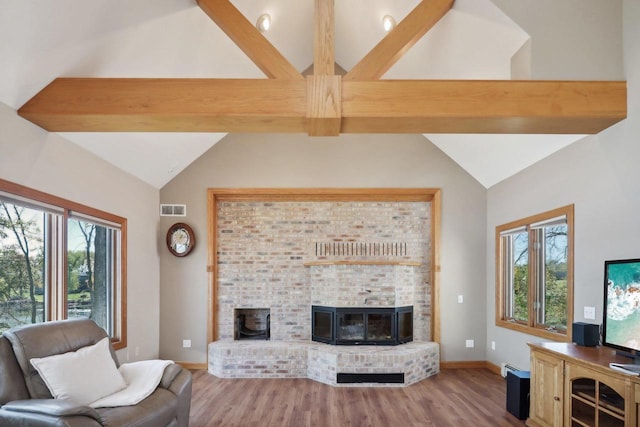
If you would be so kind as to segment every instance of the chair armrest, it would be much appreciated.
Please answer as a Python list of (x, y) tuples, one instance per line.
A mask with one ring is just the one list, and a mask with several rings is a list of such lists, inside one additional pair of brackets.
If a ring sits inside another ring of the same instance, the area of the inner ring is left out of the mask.
[(170, 389), (171, 385), (175, 379), (182, 370), (183, 368), (179, 365), (174, 363), (167, 366), (164, 370), (159, 386), (166, 389)]
[[(6, 417), (16, 420), (23, 416), (32, 421), (27, 421), (24, 425), (53, 425), (57, 426), (62, 425), (102, 425), (102, 418), (95, 409), (84, 405), (79, 405), (70, 401), (54, 399), (28, 399), (9, 402), (1, 407), (0, 411), (5, 411)], [(61, 423), (61, 418), (68, 418), (70, 423)], [(78, 417), (82, 417), (83, 421), (79, 424), (75, 423)], [(5, 416), (0, 416), (0, 425), (2, 420)], [(86, 417), (93, 419), (90, 422)]]
[(160, 387), (166, 388), (176, 396), (178, 400), (177, 417), (178, 427), (187, 427), (189, 423), (189, 417), (191, 400), (192, 384), (192, 375), (190, 371), (176, 364), (168, 366), (165, 370), (165, 374), (161, 380)]

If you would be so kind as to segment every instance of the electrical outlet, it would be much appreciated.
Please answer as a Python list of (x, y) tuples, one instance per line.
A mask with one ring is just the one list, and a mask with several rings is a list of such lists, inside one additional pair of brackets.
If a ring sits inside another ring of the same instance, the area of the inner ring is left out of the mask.
[(469, 339), (467, 340), (466, 341), (466, 348), (473, 348), (474, 346), (474, 340), (470, 339)]
[(584, 306), (584, 315), (583, 317), (588, 320), (595, 320), (596, 318), (596, 316), (595, 307)]
[(458, 295), (457, 299), (458, 303), (463, 303), (464, 301), (464, 296), (462, 295)]
[(491, 349), (494, 350), (496, 349), (496, 345), (495, 341), (491, 341)]
[(184, 339), (183, 342), (183, 348), (190, 348), (191, 346), (191, 340), (188, 339)]

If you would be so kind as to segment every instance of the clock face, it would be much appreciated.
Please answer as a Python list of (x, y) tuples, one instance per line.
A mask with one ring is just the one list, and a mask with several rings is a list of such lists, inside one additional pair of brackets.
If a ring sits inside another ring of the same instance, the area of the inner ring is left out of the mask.
[(188, 225), (181, 223), (177, 223), (170, 228), (167, 234), (167, 247), (172, 254), (176, 256), (186, 256), (193, 248), (195, 244), (195, 237), (192, 230)]
[(179, 228), (173, 232), (171, 239), (172, 241), (172, 246), (176, 252), (181, 253), (185, 252), (188, 247), (190, 239), (187, 231), (183, 228)]

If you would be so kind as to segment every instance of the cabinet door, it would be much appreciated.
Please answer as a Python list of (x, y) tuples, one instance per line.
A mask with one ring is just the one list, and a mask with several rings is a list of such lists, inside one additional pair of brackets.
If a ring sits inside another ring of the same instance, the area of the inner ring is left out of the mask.
[(565, 419), (566, 425), (621, 427), (631, 424), (631, 412), (627, 406), (626, 402), (631, 401), (631, 386), (630, 381), (606, 374), (581, 366), (575, 365), (568, 361), (565, 367), (566, 381), (565, 386), (566, 396)]
[(554, 357), (545, 353), (532, 351), (531, 356), (531, 383), (530, 406), (530, 425), (534, 425), (544, 427), (563, 427), (563, 386), (564, 362), (560, 359)]

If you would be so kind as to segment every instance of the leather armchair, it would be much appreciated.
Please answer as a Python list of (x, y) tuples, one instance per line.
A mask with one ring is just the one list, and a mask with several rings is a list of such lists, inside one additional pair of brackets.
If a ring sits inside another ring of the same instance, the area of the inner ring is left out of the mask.
[[(160, 384), (152, 394), (136, 405), (110, 408), (94, 408), (75, 404), (69, 401), (53, 399), (42, 378), (28, 361), (35, 357), (45, 357), (77, 350), (96, 343), (107, 336), (106, 332), (89, 319), (74, 319), (23, 326), (6, 331), (0, 338), (0, 420), (0, 426), (46, 427), (51, 426), (85, 427), (114, 426), (158, 427), (163, 426), (188, 427), (191, 398), (191, 373), (178, 365), (170, 365), (165, 370)], [(118, 362), (114, 350), (110, 347), (111, 354), (118, 367)]]

